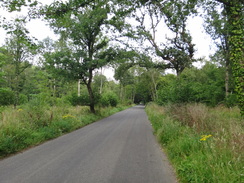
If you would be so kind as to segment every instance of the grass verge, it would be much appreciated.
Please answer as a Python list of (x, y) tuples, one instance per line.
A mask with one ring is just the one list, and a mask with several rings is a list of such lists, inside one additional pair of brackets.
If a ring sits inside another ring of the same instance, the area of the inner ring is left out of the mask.
[(102, 108), (97, 109), (97, 114), (90, 113), (88, 107), (80, 106), (74, 107), (65, 105), (52, 107), (43, 105), (25, 105), (18, 109), (17, 110), (9, 107), (1, 108), (0, 113), (0, 159), (10, 155), (23, 150), (32, 146), (34, 146), (72, 131), (78, 129), (98, 120), (106, 117), (123, 110), (130, 106), (122, 106)]
[(243, 182), (244, 174), (244, 153), (244, 125), (239, 112), (239, 108), (234, 108), (230, 109), (223, 107), (209, 108), (202, 104), (174, 105), (164, 107), (154, 104), (150, 104), (145, 108), (154, 129), (159, 142), (161, 143), (177, 173), (179, 181), (185, 183), (193, 182), (196, 183), (232, 183)]

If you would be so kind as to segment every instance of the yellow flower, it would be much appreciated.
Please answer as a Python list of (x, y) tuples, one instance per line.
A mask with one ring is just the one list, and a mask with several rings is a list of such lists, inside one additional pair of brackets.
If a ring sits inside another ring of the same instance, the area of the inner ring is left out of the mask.
[(18, 112), (23, 111), (23, 109), (19, 109), (17, 110)]
[(203, 137), (199, 140), (201, 141), (205, 141), (213, 135), (203, 135), (200, 137)]
[(70, 118), (75, 118), (75, 117), (69, 114), (62, 116), (63, 119)]

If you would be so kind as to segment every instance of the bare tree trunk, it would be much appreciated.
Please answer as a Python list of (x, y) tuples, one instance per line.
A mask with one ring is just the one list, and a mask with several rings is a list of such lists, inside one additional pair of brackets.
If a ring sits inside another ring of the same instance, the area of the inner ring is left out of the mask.
[(226, 36), (228, 35), (224, 36), (224, 40), (223, 47), (226, 54), (225, 55), (226, 60), (225, 63), (225, 97), (227, 98), (229, 94), (229, 90), (230, 78), (230, 55), (229, 51), (230, 51), (228, 40), (228, 36)]
[(226, 61), (226, 65), (225, 76), (225, 97), (227, 98), (229, 94), (229, 77), (230, 79), (229, 72), (230, 69), (229, 66), (230, 68), (229, 64), (229, 59), (227, 59), (228, 61)]
[(80, 84), (81, 80), (79, 78), (78, 80), (78, 96), (79, 98), (81, 94), (80, 89)]
[(54, 78), (53, 87), (53, 97), (56, 97), (56, 80)]
[[(100, 88), (99, 93), (102, 94), (103, 84), (103, 78), (101, 77), (100, 84)], [(101, 76), (103, 75), (102, 70), (102, 66), (101, 69)]]
[(120, 100), (123, 101), (123, 87), (121, 83), (120, 86)]
[(152, 95), (153, 93), (153, 99), (154, 101), (157, 100), (158, 96), (157, 98), (157, 86), (154, 76), (155, 76), (153, 72), (151, 75), (153, 84), (153, 90)]

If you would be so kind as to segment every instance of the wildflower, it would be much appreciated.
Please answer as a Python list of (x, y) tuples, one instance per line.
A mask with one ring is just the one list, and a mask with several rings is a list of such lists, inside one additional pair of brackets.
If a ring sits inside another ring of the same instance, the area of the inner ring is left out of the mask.
[(201, 141), (205, 141), (213, 135), (203, 135), (200, 137), (203, 137), (199, 140)]
[(62, 116), (63, 119), (70, 118), (75, 118), (75, 117), (69, 114)]

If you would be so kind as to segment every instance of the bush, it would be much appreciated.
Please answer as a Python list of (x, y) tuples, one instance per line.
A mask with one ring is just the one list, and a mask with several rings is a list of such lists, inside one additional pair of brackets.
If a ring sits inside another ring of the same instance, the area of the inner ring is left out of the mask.
[(20, 104), (24, 104), (28, 102), (28, 97), (26, 95), (22, 94), (20, 94), (19, 102)]
[(237, 95), (235, 94), (231, 94), (225, 99), (225, 103), (227, 107), (231, 107), (236, 106), (238, 102)]
[(118, 97), (115, 93), (111, 92), (109, 92), (102, 94), (102, 95), (100, 99), (100, 104), (104, 107), (113, 106), (111, 107), (116, 107), (118, 103), (119, 99), (118, 101)]
[(0, 105), (4, 106), (5, 105), (10, 105), (14, 103), (14, 93), (11, 89), (7, 88), (0, 88)]
[(225, 97), (224, 78), (224, 71), (222, 68), (218, 68), (213, 64), (207, 64), (200, 70), (195, 68), (185, 69), (179, 77), (164, 76), (159, 85), (158, 93), (158, 97), (157, 104), (163, 105), (169, 103), (190, 103), (199, 102), (204, 103), (210, 106), (215, 106), (219, 104), (224, 102)]
[(33, 99), (27, 104), (24, 107), (23, 105), (24, 111), (28, 111), (28, 112), (24, 114), (26, 119), (27, 120), (32, 123), (33, 126), (37, 128), (43, 127), (48, 125), (49, 121), (46, 119), (49, 119), (49, 117), (47, 113), (46, 112), (50, 107), (48, 101), (42, 100), (43, 99), (38, 97), (34, 99)]
[(77, 96), (77, 94), (73, 93), (72, 95), (68, 97), (68, 101), (72, 104), (70, 105), (76, 106), (80, 105), (81, 106), (85, 106), (90, 104), (90, 102), (89, 95), (87, 94), (82, 94), (81, 96)]

